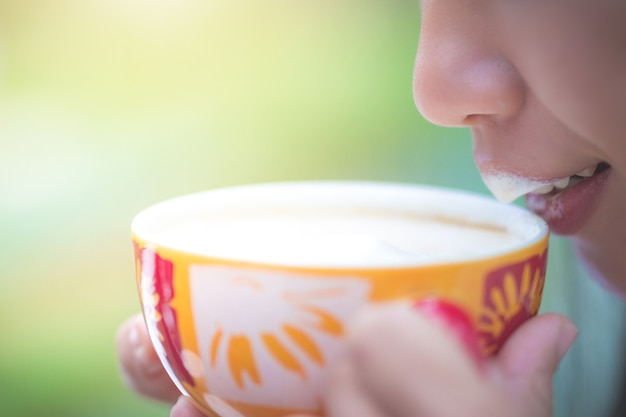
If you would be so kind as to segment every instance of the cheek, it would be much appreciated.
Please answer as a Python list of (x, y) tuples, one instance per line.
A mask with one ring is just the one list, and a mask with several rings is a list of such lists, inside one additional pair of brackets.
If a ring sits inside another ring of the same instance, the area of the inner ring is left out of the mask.
[[(626, 56), (623, 45), (626, 40), (626, 27), (621, 20), (611, 19), (610, 10), (601, 15), (592, 9), (587, 10), (581, 6), (573, 6), (566, 12), (547, 9), (529, 28), (521, 23), (512, 23), (508, 49), (531, 94), (535, 95), (558, 120), (579, 136), (597, 140), (613, 140), (624, 136), (624, 110), (626, 106)], [(626, 19), (622, 10), (612, 11)], [(620, 139), (621, 151), (626, 154), (626, 148)]]
[[(587, 138), (594, 147), (608, 154), (617, 151), (621, 153), (626, 152), (625, 142), (621, 139), (625, 132), (623, 120), (625, 115), (626, 103), (626, 92), (623, 75), (602, 74), (595, 70), (595, 66), (582, 59), (574, 70), (569, 71), (555, 65), (551, 67), (543, 65), (535, 70), (533, 74), (527, 78), (530, 86), (535, 90), (538, 97), (548, 111), (571, 131), (580, 137)], [(613, 148), (619, 146), (618, 150)]]
[(548, 51), (544, 54), (532, 54), (529, 58), (524, 60), (524, 77), (529, 88), (548, 111), (571, 131), (581, 137), (591, 138), (613, 136), (617, 127), (621, 128), (619, 120), (623, 118), (623, 112), (612, 111), (620, 108), (625, 108), (626, 104), (623, 97), (613, 96), (610, 92), (610, 85), (615, 82), (612, 77), (600, 76), (597, 70), (597, 61), (591, 62), (583, 51), (571, 52), (566, 58), (561, 54), (552, 54)]

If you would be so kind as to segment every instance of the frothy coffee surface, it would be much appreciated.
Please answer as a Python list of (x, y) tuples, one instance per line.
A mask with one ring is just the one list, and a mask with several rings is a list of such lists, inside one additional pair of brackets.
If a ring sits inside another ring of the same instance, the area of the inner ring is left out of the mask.
[(461, 221), (449, 221), (404, 213), (339, 210), (297, 210), (287, 211), (266, 210), (264, 211), (216, 213), (173, 223), (159, 231), (159, 241), (177, 249), (215, 257), (244, 261), (304, 266), (339, 267), (381, 267), (415, 265), (485, 256), (495, 252), (499, 252), (523, 242), (524, 238), (499, 227), (474, 225)]

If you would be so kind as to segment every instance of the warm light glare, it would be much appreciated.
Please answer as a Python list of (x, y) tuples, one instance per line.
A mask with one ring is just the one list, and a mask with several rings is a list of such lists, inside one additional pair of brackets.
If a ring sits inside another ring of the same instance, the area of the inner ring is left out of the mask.
[(220, 7), (229, 7), (230, 0), (223, 1), (213, 0), (92, 0), (92, 6), (108, 14), (115, 15), (119, 18), (131, 19), (134, 24), (150, 24), (160, 26), (175, 26), (183, 22), (195, 19), (200, 15), (216, 9)]

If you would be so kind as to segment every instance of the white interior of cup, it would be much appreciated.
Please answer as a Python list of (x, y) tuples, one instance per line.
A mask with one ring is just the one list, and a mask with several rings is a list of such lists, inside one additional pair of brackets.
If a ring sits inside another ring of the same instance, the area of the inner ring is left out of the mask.
[[(532, 244), (546, 236), (548, 228), (543, 220), (522, 208), (497, 202), (493, 199), (461, 191), (428, 186), (390, 183), (362, 182), (299, 182), (263, 184), (217, 189), (180, 197), (157, 204), (139, 213), (132, 222), (132, 233), (149, 244), (201, 255), (238, 261), (306, 267), (360, 268), (385, 267), (403, 267), (478, 259), (500, 255)], [(463, 236), (448, 239), (447, 224), (463, 227), (470, 226), (486, 230), (485, 245)], [(428, 247), (417, 247), (413, 243), (422, 232), (417, 222), (428, 222)], [(391, 240), (384, 236), (386, 229), (393, 229)], [(443, 227), (430, 225), (443, 220)], [(373, 220), (353, 222), (355, 218)], [(499, 233), (508, 237), (501, 240)], [(323, 220), (316, 219), (321, 212)], [(389, 218), (395, 222), (389, 226)]]

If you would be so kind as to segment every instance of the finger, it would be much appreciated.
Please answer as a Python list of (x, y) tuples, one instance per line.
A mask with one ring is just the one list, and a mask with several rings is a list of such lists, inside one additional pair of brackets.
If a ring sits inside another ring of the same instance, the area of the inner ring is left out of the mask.
[(296, 415), (290, 415), (286, 417), (317, 417), (319, 416), (304, 414), (298, 414)]
[[(506, 385), (511, 395), (518, 397), (519, 401), (530, 403), (528, 399), (533, 397), (534, 403), (543, 408), (551, 408), (552, 387), (553, 377), (561, 361), (576, 338), (578, 331), (574, 324), (564, 316), (556, 314), (543, 314), (527, 321), (509, 338), (496, 358), (497, 370), (503, 378), (507, 380)], [(538, 398), (543, 401), (537, 402)]]
[(158, 357), (149, 338), (142, 316), (136, 315), (127, 320), (119, 329), (116, 338), (116, 346), (120, 368), (123, 380), (130, 388), (142, 395), (161, 401), (175, 403), (180, 393), (167, 374)]
[[(358, 379), (378, 403), (382, 405), (388, 414), (398, 416), (434, 415), (441, 416), (473, 416), (498, 415), (495, 411), (499, 406), (494, 402), (492, 388), (488, 386), (470, 354), (465, 351), (462, 341), (438, 321), (430, 319), (404, 305), (390, 305), (369, 310), (358, 317), (348, 339), (348, 351), (354, 362)], [(491, 404), (492, 411), (484, 409), (485, 404)]]
[(348, 359), (334, 367), (328, 380), (327, 393), (325, 400), (325, 415), (328, 417), (344, 417), (348, 416), (369, 417), (383, 417), (384, 415), (379, 405), (375, 404), (372, 397), (361, 386), (356, 374), (356, 370)]
[(193, 404), (191, 400), (184, 396), (180, 396), (178, 400), (171, 410), (170, 417), (205, 417)]

